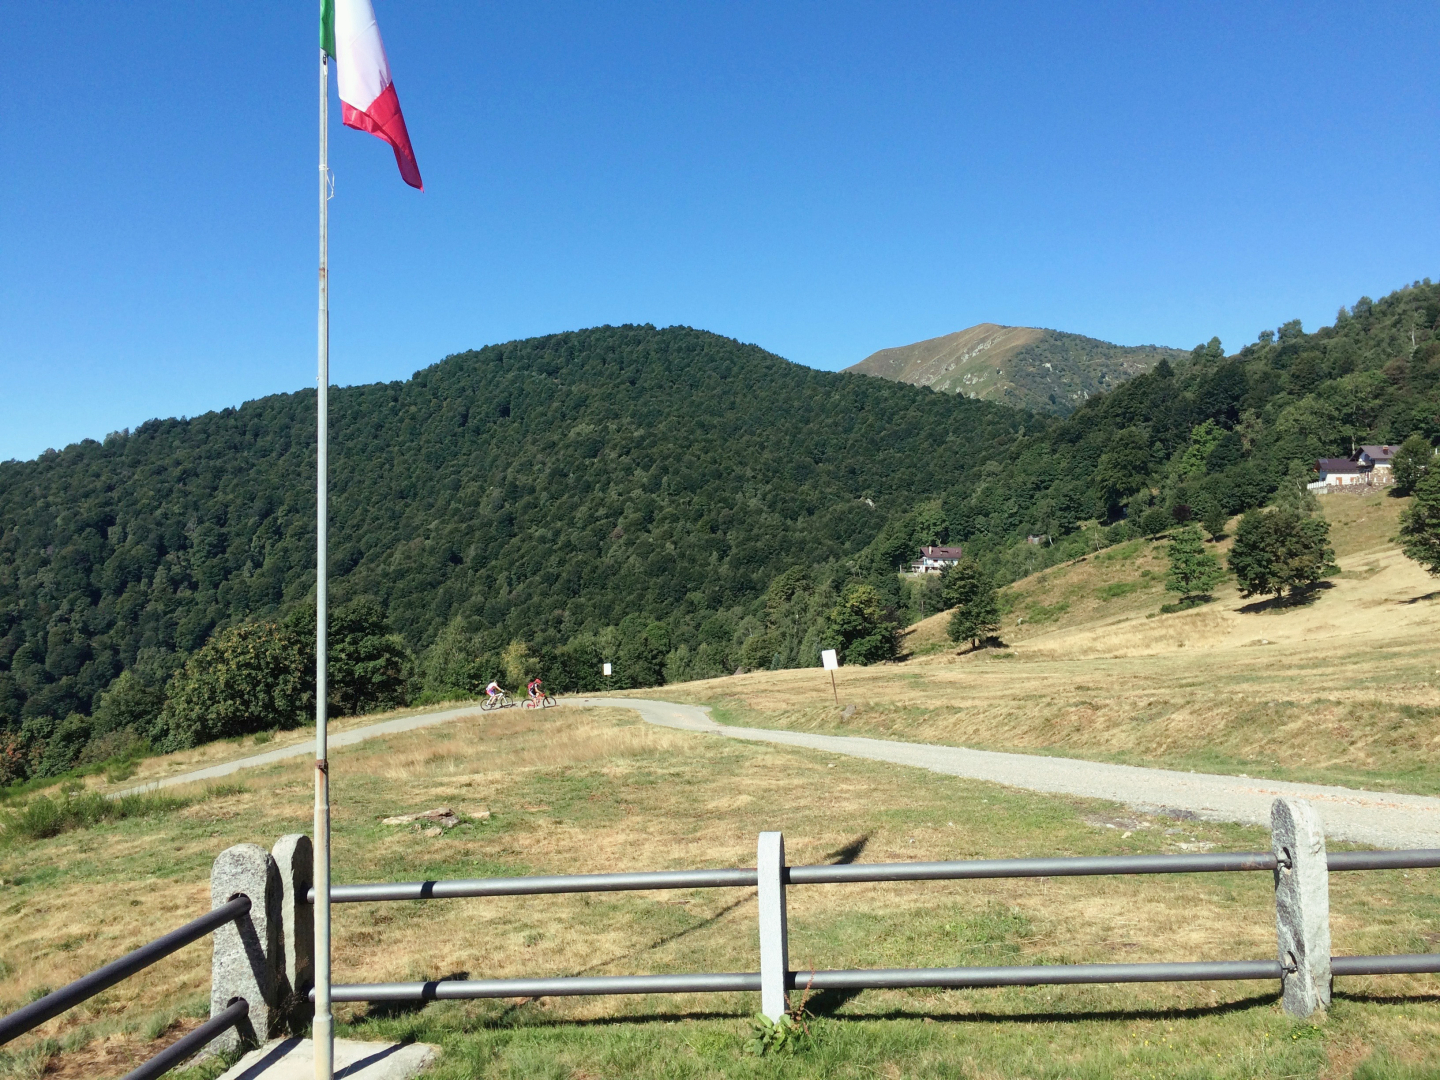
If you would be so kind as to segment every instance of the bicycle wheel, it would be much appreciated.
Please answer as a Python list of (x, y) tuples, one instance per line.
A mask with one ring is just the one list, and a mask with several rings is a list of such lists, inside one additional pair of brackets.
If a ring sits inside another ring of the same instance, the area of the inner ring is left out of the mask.
[(498, 707), (498, 703), (497, 699), (488, 698), (480, 703), (480, 707), (481, 711), (491, 711)]
[(556, 703), (553, 697), (547, 693), (542, 698), (540, 707), (545, 708), (553, 707)]

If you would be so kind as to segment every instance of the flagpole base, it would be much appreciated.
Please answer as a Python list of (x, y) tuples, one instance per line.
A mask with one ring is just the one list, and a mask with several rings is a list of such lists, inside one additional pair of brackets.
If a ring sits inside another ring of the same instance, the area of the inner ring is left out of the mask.
[(334, 1073), (334, 1031), (333, 1016), (329, 1015), (322, 1016), (318, 1015), (314, 1019), (312, 1031), (315, 1073), (316, 1080), (332, 1080)]

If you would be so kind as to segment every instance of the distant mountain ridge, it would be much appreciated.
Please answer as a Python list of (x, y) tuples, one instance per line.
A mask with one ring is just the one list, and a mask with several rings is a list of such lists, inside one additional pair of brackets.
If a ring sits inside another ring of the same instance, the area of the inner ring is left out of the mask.
[(1152, 345), (1122, 346), (1079, 335), (1052, 330), (983, 323), (952, 334), (878, 351), (845, 370), (1034, 410), (1067, 416), (1088, 398), (1152, 369), (1163, 358), (1175, 363), (1189, 356), (1188, 351)]

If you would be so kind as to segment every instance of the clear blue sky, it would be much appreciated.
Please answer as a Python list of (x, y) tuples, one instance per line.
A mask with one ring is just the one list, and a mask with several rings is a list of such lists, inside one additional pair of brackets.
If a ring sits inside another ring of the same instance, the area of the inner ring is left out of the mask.
[[(498, 341), (610, 322), (686, 323), (753, 342), (801, 363), (836, 369), (875, 351), (987, 321), (1052, 327), (1121, 342), (1191, 346), (1217, 333), (1231, 351), (1288, 318), (1326, 324), (1340, 305), (1440, 272), (1437, 132), (1440, 12), (1434, 4), (1124, 5), (485, 3), (375, 1), (427, 192), (402, 184), (387, 147), (332, 120), (333, 381), (400, 379), (449, 353)], [(313, 3), (4, 3), (0, 50), (7, 74), (0, 130), (0, 458), (24, 457), (159, 416), (189, 415), (314, 383), (316, 23)]]

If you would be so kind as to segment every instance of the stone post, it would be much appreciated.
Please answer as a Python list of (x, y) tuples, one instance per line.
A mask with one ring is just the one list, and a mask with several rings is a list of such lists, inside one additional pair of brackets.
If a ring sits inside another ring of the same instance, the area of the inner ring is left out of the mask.
[(1273, 803), (1271, 817), (1273, 851), (1279, 864), (1275, 872), (1276, 920), (1279, 958), (1282, 968), (1283, 1007), (1290, 1015), (1303, 1018), (1329, 1006), (1331, 991), (1331, 940), (1329, 920), (1328, 869), (1324, 832), (1319, 816), (1309, 803), (1293, 799), (1278, 799)]
[(262, 1044), (278, 1033), (284, 1021), (279, 1008), (277, 971), (281, 958), (282, 888), (275, 861), (264, 849), (254, 844), (240, 844), (222, 851), (213, 864), (211, 881), (212, 909), (242, 894), (251, 898), (250, 913), (213, 932), (211, 1016), (223, 1011), (237, 998), (244, 998), (249, 1004), (248, 1020), (213, 1040), (206, 1049), (216, 1053)]
[(786, 987), (788, 976), (788, 934), (784, 876), (785, 860), (783, 834), (779, 832), (759, 833), (757, 849), (758, 901), (762, 1013), (773, 1021), (778, 1021), (788, 1010)]
[(307, 898), (313, 882), (313, 849), (309, 837), (303, 834), (287, 834), (279, 839), (271, 852), (279, 873), (281, 888), (281, 950), (277, 972), (279, 983), (277, 993), (284, 1020), (291, 1034), (303, 1034), (313, 1016), (313, 1006), (308, 996), (314, 982), (314, 929), (313, 906)]

